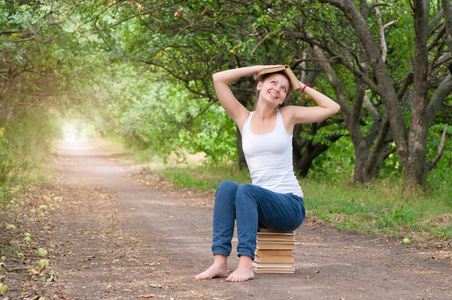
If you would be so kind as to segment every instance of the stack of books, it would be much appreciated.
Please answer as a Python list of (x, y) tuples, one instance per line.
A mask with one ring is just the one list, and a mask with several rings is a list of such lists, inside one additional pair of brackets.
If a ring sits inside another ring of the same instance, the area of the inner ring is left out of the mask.
[(294, 237), (293, 232), (277, 232), (267, 228), (261, 228), (257, 233), (257, 245), (255, 253), (255, 258), (253, 262), (254, 273), (295, 273), (294, 261), (294, 257), (292, 252), (295, 248)]

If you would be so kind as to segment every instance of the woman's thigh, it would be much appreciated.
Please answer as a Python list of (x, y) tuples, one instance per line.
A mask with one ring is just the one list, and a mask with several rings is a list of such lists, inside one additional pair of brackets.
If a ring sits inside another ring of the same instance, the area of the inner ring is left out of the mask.
[[(291, 231), (299, 227), (305, 218), (305, 211), (303, 201), (303, 199), (290, 193), (286, 194), (276, 193), (264, 188), (250, 184), (241, 185), (237, 191), (236, 202), (240, 200), (253, 203), (257, 209), (258, 219), (259, 223), (270, 228), (281, 231)], [(240, 210), (239, 205), (235, 209)]]

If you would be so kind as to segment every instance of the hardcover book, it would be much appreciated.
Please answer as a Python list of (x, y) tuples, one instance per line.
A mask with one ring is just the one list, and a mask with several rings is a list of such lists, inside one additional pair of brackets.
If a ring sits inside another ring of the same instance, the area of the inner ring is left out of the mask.
[(261, 80), (264, 75), (279, 72), (283, 72), (286, 74), (290, 81), (290, 88), (288, 92), (288, 95), (296, 90), (301, 89), (301, 85), (299, 81), (291, 69), (289, 65), (282, 65), (280, 66), (266, 67), (261, 69), (259, 72), (254, 75), (255, 80)]

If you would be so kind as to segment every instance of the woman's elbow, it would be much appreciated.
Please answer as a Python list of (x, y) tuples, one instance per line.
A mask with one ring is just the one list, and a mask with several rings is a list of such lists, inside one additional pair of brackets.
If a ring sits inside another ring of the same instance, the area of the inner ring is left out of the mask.
[(329, 106), (326, 111), (326, 114), (327, 118), (332, 116), (334, 115), (340, 111), (340, 105), (339, 105), (336, 103), (334, 103), (334, 105)]
[(212, 80), (215, 82), (221, 81), (222, 79), (222, 75), (221, 73), (223, 72), (217, 72), (212, 75)]
[(333, 115), (339, 112), (341, 108), (339, 104), (335, 102), (335, 105), (333, 109), (334, 112)]

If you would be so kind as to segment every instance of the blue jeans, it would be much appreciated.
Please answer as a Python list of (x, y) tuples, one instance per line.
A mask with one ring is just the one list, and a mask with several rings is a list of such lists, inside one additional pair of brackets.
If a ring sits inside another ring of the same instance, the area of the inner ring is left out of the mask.
[(229, 257), (232, 246), (231, 241), (233, 236), (235, 221), (237, 221), (237, 232), (238, 240), (237, 251), (239, 256), (244, 255), (251, 256), (254, 260), (254, 255), (256, 244), (257, 231), (258, 227), (265, 227), (273, 229), (277, 231), (292, 231), (299, 227), (305, 218), (305, 210), (304, 203), (302, 198), (291, 193), (287, 194), (276, 193), (264, 188), (250, 184), (246, 184), (240, 185), (232, 181), (224, 181), (218, 188), (215, 195), (215, 201), (213, 217), (213, 233), (212, 250), (213, 254), (221, 254)]

